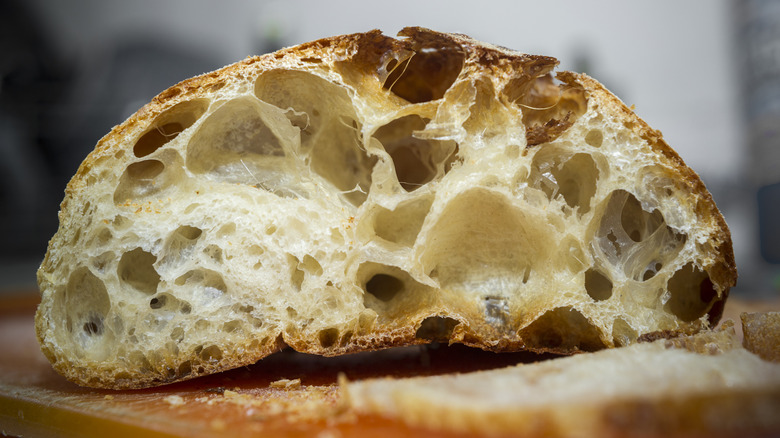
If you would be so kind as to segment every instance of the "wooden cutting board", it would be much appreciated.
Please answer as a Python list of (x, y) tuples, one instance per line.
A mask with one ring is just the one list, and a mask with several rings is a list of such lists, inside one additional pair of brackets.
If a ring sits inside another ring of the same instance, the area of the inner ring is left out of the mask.
[[(432, 437), (463, 436), (411, 428), (384, 418), (358, 416), (344, 408), (339, 401), (338, 378), (356, 380), (370, 377), (427, 375), (495, 368), (517, 363), (550, 358), (528, 353), (494, 354), (459, 346), (411, 347), (332, 358), (325, 358), (286, 351), (275, 354), (251, 366), (190, 381), (147, 390), (117, 391), (88, 389), (74, 385), (55, 373), (39, 349), (34, 330), (33, 317), (38, 294), (23, 294), (0, 300), (0, 433), (19, 436), (111, 437), (164, 436), (199, 437), (223, 436), (272, 437)], [(737, 319), (741, 311), (779, 309), (780, 303), (750, 303), (731, 299), (725, 318)]]
[(40, 350), (35, 336), (33, 319), (38, 295), (28, 294), (0, 302), (0, 432), (11, 435), (28, 436), (120, 437), (157, 436), (208, 437), (212, 436), (283, 437), (315, 436), (326, 437), (428, 437), (463, 436), (415, 429), (383, 418), (357, 416), (345, 410), (339, 402), (338, 378), (359, 379), (371, 377), (427, 375), (495, 368), (543, 358), (530, 353), (495, 354), (459, 346), (411, 347), (331, 358), (326, 358), (285, 351), (273, 355), (251, 366), (190, 381), (147, 390), (121, 391), (86, 389), (70, 383), (54, 372)]

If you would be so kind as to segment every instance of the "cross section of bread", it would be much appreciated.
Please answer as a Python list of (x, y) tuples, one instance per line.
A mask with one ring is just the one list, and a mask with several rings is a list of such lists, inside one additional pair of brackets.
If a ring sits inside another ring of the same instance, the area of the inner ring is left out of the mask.
[(66, 188), (59, 226), (37, 275), (42, 299), (35, 322), (42, 349), (57, 371), (81, 385), (112, 388), (138, 388), (171, 382), (250, 364), (286, 346), (302, 352), (332, 355), (428, 342), (460, 343), (488, 350), (575, 353), (631, 344), (644, 337), (695, 332), (716, 322), (737, 276), (728, 227), (702, 182), (660, 136), (596, 80), (582, 74), (554, 71), (554, 58), (522, 54), (457, 35), (407, 27), (396, 40), (377, 31), (323, 39), (243, 61), (178, 84), (166, 90), (99, 141)]

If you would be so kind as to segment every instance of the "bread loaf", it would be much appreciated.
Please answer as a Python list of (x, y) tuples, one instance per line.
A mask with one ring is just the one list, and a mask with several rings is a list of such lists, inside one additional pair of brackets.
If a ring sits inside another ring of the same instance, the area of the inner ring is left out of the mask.
[(377, 31), (323, 39), (243, 61), (170, 87), (100, 140), (66, 188), (57, 230), (37, 275), (42, 297), (35, 324), (42, 349), (57, 371), (83, 386), (138, 389), (250, 364), (286, 346), (302, 352), (331, 355), (436, 341), (465, 344), (488, 350), (572, 353), (626, 345), (660, 334), (695, 332), (716, 322), (737, 276), (728, 228), (702, 182), (660, 136), (596, 80), (582, 74), (555, 71), (555, 58), (522, 54), (459, 36), (407, 27), (396, 40)]

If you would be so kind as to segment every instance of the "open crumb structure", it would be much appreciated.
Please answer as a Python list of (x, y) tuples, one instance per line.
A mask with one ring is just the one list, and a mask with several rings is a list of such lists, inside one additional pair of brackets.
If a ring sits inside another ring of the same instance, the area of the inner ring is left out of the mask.
[(101, 140), (68, 186), (57, 231), (38, 274), (43, 300), (37, 316), (37, 332), (45, 353), (59, 372), (83, 385), (120, 388), (156, 385), (253, 363), (286, 345), (299, 351), (327, 355), (436, 341), (461, 343), (493, 351), (528, 350), (568, 353), (628, 345), (653, 332), (692, 332), (717, 321), (736, 273), (728, 228), (702, 183), (660, 136), (592, 78), (569, 72), (554, 73), (556, 59), (513, 52), (462, 37), (409, 27), (395, 40), (377, 31), (325, 39), (247, 60), (170, 87)]

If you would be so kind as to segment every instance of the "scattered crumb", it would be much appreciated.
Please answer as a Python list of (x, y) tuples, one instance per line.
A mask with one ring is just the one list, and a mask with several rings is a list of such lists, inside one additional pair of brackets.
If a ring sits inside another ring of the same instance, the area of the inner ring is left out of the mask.
[(270, 383), (271, 388), (292, 390), (296, 390), (301, 388), (301, 380), (299, 379), (290, 380), (286, 379), (281, 379)]
[(303, 386), (299, 379), (290, 380), (283, 379), (272, 383), (268, 388), (243, 389), (239, 391), (225, 390), (221, 397), (210, 397), (205, 404), (212, 405), (228, 403), (241, 408), (245, 411), (247, 417), (260, 422), (278, 421), (297, 422), (309, 422), (327, 420), (342, 416), (343, 407), (338, 403), (339, 394), (337, 385), (327, 386)]
[(175, 395), (171, 395), (164, 398), (164, 401), (168, 403), (172, 406), (180, 406), (185, 404), (184, 400), (181, 396)]
[(114, 396), (112, 395), (105, 395), (104, 398), (106, 400), (113, 400), (114, 398)]
[(742, 312), (741, 317), (742, 327), (744, 335), (744, 344), (745, 348), (765, 360), (775, 362), (780, 362), (780, 312)]

